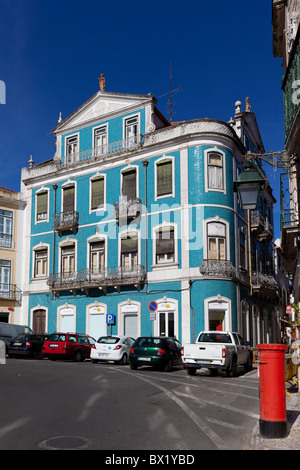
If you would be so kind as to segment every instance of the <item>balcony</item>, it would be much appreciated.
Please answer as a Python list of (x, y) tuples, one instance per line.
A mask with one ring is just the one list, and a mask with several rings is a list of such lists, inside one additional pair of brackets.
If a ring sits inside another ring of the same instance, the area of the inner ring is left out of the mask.
[(252, 282), (253, 292), (260, 294), (263, 296), (274, 295), (278, 287), (278, 285), (273, 275), (257, 271), (253, 271), (252, 274)]
[(272, 239), (274, 234), (274, 231), (273, 226), (268, 219), (265, 219), (259, 210), (255, 210), (251, 212), (251, 231), (257, 236), (259, 240), (263, 240), (267, 241)]
[(3, 233), (0, 233), (0, 248), (12, 248), (12, 235)]
[(143, 135), (136, 135), (117, 141), (94, 148), (76, 153), (66, 156), (61, 157), (58, 161), (57, 166), (65, 168), (72, 167), (87, 161), (95, 161), (99, 162), (104, 161), (108, 159), (112, 156), (120, 154), (138, 149), (142, 145), (143, 141)]
[(51, 290), (57, 294), (62, 291), (70, 290), (76, 295), (77, 291), (83, 291), (88, 295), (89, 290), (95, 288), (102, 290), (106, 292), (108, 287), (113, 287), (119, 291), (122, 286), (134, 285), (139, 291), (142, 284), (145, 282), (146, 274), (144, 266), (139, 265), (132, 268), (124, 268), (120, 267), (106, 268), (100, 271), (96, 271), (91, 269), (87, 269), (76, 272), (68, 273), (56, 273), (50, 275), (47, 282)]
[(125, 196), (118, 199), (120, 200), (113, 203), (114, 209), (114, 218), (120, 222), (126, 223), (126, 219), (135, 219), (140, 217), (142, 209), (142, 203), (141, 199), (137, 198), (128, 198)]
[(71, 231), (75, 234), (77, 233), (79, 222), (79, 213), (76, 211), (72, 211), (70, 212), (66, 212), (58, 213), (54, 215), (54, 230), (58, 232), (60, 236), (61, 236), (64, 231)]
[(22, 291), (14, 284), (6, 284), (0, 283), (0, 299), (8, 300), (12, 301), (16, 301), (20, 302), (21, 301), (21, 297)]
[(200, 268), (200, 272), (203, 276), (210, 277), (224, 278), (235, 279), (236, 277), (236, 270), (231, 261), (227, 260), (220, 260), (204, 259)]

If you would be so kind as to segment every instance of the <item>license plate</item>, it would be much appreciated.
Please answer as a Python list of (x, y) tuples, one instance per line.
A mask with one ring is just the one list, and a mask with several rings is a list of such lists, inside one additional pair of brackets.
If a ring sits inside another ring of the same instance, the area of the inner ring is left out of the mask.
[(20, 346), (23, 344), (19, 342), (16, 342), (12, 344), (15, 346)]
[(209, 364), (212, 362), (210, 361), (197, 360), (196, 363), (199, 364)]
[(151, 361), (151, 358), (143, 357), (138, 357), (138, 360), (143, 361)]
[(109, 354), (103, 353), (98, 353), (98, 357), (101, 357), (99, 356), (104, 357), (109, 357)]
[(57, 348), (59, 345), (55, 344), (51, 344), (48, 346)]

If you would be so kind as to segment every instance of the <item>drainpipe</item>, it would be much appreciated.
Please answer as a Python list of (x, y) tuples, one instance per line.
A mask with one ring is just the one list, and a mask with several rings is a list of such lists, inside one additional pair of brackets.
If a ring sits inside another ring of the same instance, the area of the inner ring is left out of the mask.
[(145, 170), (144, 173), (145, 181), (144, 179), (145, 195), (145, 267), (146, 279), (145, 284), (146, 290), (146, 294), (148, 293), (148, 289), (147, 270), (148, 272), (147, 263), (147, 248), (148, 228), (148, 220), (147, 201), (147, 169), (149, 162), (145, 160), (142, 162)]

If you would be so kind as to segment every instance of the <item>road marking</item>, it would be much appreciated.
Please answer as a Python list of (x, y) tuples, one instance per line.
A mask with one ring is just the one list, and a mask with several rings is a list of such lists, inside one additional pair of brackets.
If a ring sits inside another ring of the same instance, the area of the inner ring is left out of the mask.
[(0, 437), (1, 437), (12, 431), (13, 431), (17, 428), (19, 428), (32, 419), (31, 417), (26, 417), (22, 418), (9, 425), (5, 426), (4, 428), (0, 429)]
[(254, 413), (244, 410), (228, 405), (222, 404), (218, 402), (214, 402), (209, 400), (201, 399), (192, 395), (185, 394), (177, 391), (174, 392), (178, 395), (181, 396), (195, 400), (199, 400), (200, 402), (219, 407), (236, 412), (251, 417), (255, 419), (259, 419), (261, 417), (260, 416)]
[(214, 424), (215, 424), (226, 427), (231, 429), (238, 430), (243, 430), (243, 427), (232, 424), (227, 422), (221, 421), (211, 418), (206, 417), (206, 420)]
[(134, 374), (130, 372), (120, 369), (120, 371), (128, 374), (146, 382), (162, 391), (164, 393), (172, 400), (176, 402), (177, 404), (188, 416), (206, 435), (220, 450), (232, 450), (230, 446), (222, 439), (199, 417), (181, 400), (168, 390), (160, 385), (155, 383), (151, 380), (144, 377), (139, 374)]

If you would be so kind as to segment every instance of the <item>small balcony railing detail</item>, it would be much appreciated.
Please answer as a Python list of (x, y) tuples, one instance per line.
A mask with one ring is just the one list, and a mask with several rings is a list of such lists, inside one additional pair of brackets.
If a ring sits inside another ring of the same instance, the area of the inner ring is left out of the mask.
[(231, 261), (229, 260), (222, 260), (204, 259), (200, 268), (200, 272), (203, 276), (214, 277), (230, 278), (232, 279), (236, 277), (236, 270)]
[(56, 213), (54, 216), (54, 229), (61, 234), (62, 232), (70, 230), (74, 233), (76, 233), (78, 229), (79, 221), (79, 213), (76, 211), (72, 211), (68, 212)]
[(8, 284), (0, 283), (0, 299), (10, 300), (17, 301), (21, 301), (21, 299), (22, 291), (14, 284)]
[(89, 269), (81, 270), (77, 272), (55, 273), (50, 275), (47, 282), (52, 291), (74, 290), (85, 290), (93, 288), (101, 288), (105, 290), (108, 287), (119, 287), (123, 285), (135, 285), (139, 288), (140, 285), (145, 282), (146, 276), (145, 268), (141, 265), (138, 265), (131, 268), (116, 267), (108, 268), (104, 268), (98, 271), (97, 270)]
[(138, 135), (128, 137), (124, 139), (103, 145), (87, 150), (71, 154), (66, 156), (62, 156), (58, 161), (58, 166), (63, 167), (69, 167), (74, 166), (78, 164), (83, 163), (88, 160), (91, 161), (103, 161), (114, 155), (134, 150), (138, 148), (142, 145), (143, 139), (142, 135), (138, 134)]
[(268, 274), (261, 272), (257, 271), (253, 271), (252, 274), (252, 283), (254, 290), (259, 290), (266, 291), (264, 290), (272, 291), (276, 291), (278, 287), (278, 286), (277, 282), (272, 274)]
[(132, 198), (123, 197), (121, 196), (118, 201), (113, 202), (114, 210), (114, 218), (118, 220), (134, 219), (139, 217), (141, 215), (142, 207), (142, 200), (136, 197)]

